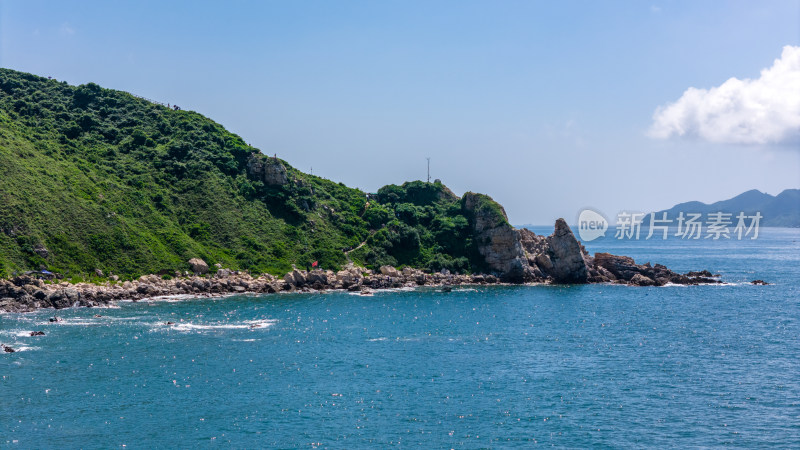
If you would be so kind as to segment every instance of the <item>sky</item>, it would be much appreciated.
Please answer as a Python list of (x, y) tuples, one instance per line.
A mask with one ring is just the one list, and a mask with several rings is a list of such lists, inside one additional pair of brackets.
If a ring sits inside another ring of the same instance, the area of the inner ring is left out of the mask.
[(620, 211), (656, 211), (690, 200), (712, 203), (754, 188), (774, 195), (787, 188), (800, 188), (800, 0), (788, 1), (361, 1), (74, 1), (0, 0), (0, 66), (78, 84), (92, 82), (205, 114), (267, 154), (276, 154), (301, 170), (371, 192), (386, 184), (426, 178), (426, 157), (431, 157), (431, 179), (440, 179), (459, 195), (467, 191), (486, 193), (504, 205), (512, 224), (550, 224), (560, 216), (573, 223), (582, 208), (590, 207), (612, 218)]

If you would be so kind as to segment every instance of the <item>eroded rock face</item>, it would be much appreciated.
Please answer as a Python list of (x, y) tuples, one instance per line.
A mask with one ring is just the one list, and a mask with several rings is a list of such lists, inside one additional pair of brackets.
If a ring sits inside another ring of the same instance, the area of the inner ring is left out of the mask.
[(521, 243), (519, 231), (514, 229), (508, 222), (507, 216), (503, 208), (487, 196), (469, 192), (464, 195), (463, 202), (464, 208), (472, 219), (472, 225), (479, 253), (483, 256), (488, 267), (499, 274), (505, 281), (516, 282), (523, 282), (529, 277), (530, 268)]
[(586, 283), (588, 280), (588, 269), (584, 257), (584, 253), (580, 244), (563, 218), (560, 218), (556, 221), (554, 233), (546, 238), (548, 248), (547, 253), (552, 264), (552, 268), (548, 272), (556, 283), (565, 283), (569, 284), (578, 283)]
[(248, 160), (247, 166), (249, 175), (254, 178), (263, 182), (269, 186), (278, 186), (288, 184), (289, 180), (286, 168), (277, 158), (271, 157), (266, 158), (257, 154), (253, 154)]

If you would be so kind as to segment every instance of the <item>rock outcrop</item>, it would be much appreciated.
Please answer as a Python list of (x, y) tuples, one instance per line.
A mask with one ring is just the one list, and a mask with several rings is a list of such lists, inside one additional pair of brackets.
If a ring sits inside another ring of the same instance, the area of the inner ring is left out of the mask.
[(710, 277), (697, 275), (711, 274), (707, 271), (691, 272), (684, 274), (679, 274), (672, 271), (663, 265), (646, 263), (642, 265), (638, 264), (630, 257), (614, 255), (607, 253), (595, 253), (594, 257), (590, 259), (589, 282), (610, 282), (643, 286), (662, 286), (668, 283), (679, 284), (710, 284), (719, 283), (720, 281)]
[(386, 276), (393, 277), (401, 277), (402, 275), (397, 269), (392, 266), (388, 265), (383, 265), (385, 266), (381, 266), (379, 270), (380, 270), (381, 274)]
[(464, 197), (463, 207), (474, 217), (472, 223), (480, 254), (485, 258), (486, 265), (505, 282), (547, 282), (561, 284), (575, 284), (608, 282), (644, 286), (661, 286), (667, 283), (682, 284), (700, 284), (719, 283), (708, 271), (691, 272), (684, 275), (676, 273), (659, 264), (636, 264), (632, 258), (604, 253), (598, 253), (591, 257), (575, 236), (563, 218), (556, 220), (554, 233), (547, 237), (538, 235), (527, 229), (517, 230), (510, 226), (502, 208), (484, 195), (467, 193)]
[(554, 233), (546, 238), (547, 246), (547, 256), (550, 260), (552, 267), (547, 271), (556, 283), (571, 284), (587, 283), (588, 271), (584, 257), (585, 257), (582, 247), (563, 218), (556, 220)]
[(522, 282), (530, 279), (530, 267), (521, 243), (519, 231), (514, 229), (509, 223), (504, 208), (485, 195), (467, 192), (462, 199), (462, 205), (470, 220), (479, 252), (483, 257), (488, 268), (498, 274), (503, 280), (511, 282)]
[(276, 157), (265, 157), (262, 155), (254, 154), (248, 159), (247, 166), (248, 174), (257, 180), (261, 181), (268, 186), (281, 186), (289, 183), (288, 175), (286, 167)]

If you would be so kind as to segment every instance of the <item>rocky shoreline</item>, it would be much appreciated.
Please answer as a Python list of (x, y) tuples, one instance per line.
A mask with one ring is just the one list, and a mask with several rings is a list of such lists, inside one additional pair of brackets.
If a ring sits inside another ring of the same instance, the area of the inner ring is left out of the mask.
[(477, 214), (475, 234), (484, 242), (479, 248), (493, 274), (451, 274), (445, 271), (434, 273), (408, 267), (399, 270), (391, 266), (383, 266), (377, 271), (351, 265), (340, 271), (322, 270), (303, 271), (295, 269), (280, 278), (267, 274), (255, 276), (248, 273), (229, 270), (219, 266), (212, 275), (206, 262), (196, 258), (187, 262), (193, 273), (176, 274), (175, 278), (146, 275), (131, 281), (120, 281), (111, 277), (103, 284), (56, 282), (49, 282), (26, 275), (0, 281), (0, 312), (28, 312), (43, 308), (93, 307), (109, 305), (121, 300), (135, 301), (162, 296), (188, 295), (197, 297), (244, 293), (267, 294), (282, 292), (308, 292), (328, 290), (343, 290), (366, 293), (381, 289), (424, 286), (443, 287), (462, 285), (526, 284), (534, 283), (559, 284), (610, 283), (638, 286), (662, 286), (669, 283), (685, 285), (721, 283), (716, 277), (707, 271), (678, 274), (659, 264), (636, 264), (632, 258), (604, 253), (589, 255), (562, 218), (557, 221), (552, 236), (540, 236), (526, 229), (516, 230), (504, 221), (483, 217)]
[[(304, 271), (296, 269), (286, 274), (282, 279), (266, 274), (255, 277), (248, 273), (221, 269), (215, 274), (202, 274), (166, 279), (156, 275), (147, 275), (132, 281), (109, 281), (101, 284), (83, 283), (49, 283), (26, 275), (0, 281), (0, 313), (29, 312), (44, 308), (95, 307), (106, 306), (122, 300), (137, 301), (153, 297), (186, 295), (202, 297), (236, 294), (269, 294), (281, 292), (310, 292), (336, 290), (368, 294), (375, 290), (426, 286), (447, 289), (452, 286), (478, 285), (519, 284), (503, 282), (501, 278), (490, 274), (460, 275), (441, 273), (429, 273), (406, 267), (402, 271), (390, 266), (383, 266), (379, 272), (359, 267), (352, 266), (337, 272), (320, 270)], [(720, 283), (707, 272), (693, 272), (683, 275), (672, 272), (662, 266), (635, 265), (630, 258), (605, 254), (596, 254), (598, 273), (590, 282), (597, 282), (643, 286), (656, 286), (668, 283), (683, 284), (697, 284)], [(544, 284), (553, 284), (552, 280), (543, 280)]]

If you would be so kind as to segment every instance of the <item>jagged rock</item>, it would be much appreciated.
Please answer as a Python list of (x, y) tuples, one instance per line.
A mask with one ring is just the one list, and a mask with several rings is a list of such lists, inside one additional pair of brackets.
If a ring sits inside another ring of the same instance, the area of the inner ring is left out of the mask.
[(711, 277), (713, 276), (711, 272), (707, 270), (703, 270), (701, 271), (691, 271), (685, 274), (686, 276), (691, 277)]
[(195, 274), (204, 274), (208, 272), (209, 268), (206, 262), (199, 258), (193, 258), (188, 261), (188, 263), (191, 269)]
[(38, 336), (43, 336), (46, 334), (42, 331), (34, 331), (30, 332), (30, 334), (31, 337)]
[(595, 253), (594, 258), (594, 263), (596, 267), (601, 267), (603, 268), (615, 276), (615, 278), (627, 281), (631, 280), (634, 275), (641, 271), (632, 258), (625, 256), (619, 256), (606, 253)]
[(307, 283), (305, 271), (300, 271), (295, 269), (291, 272), (287, 273), (284, 277), (284, 281), (288, 284), (295, 287), (302, 287)]
[(479, 252), (483, 257), (488, 267), (499, 274), (504, 280), (512, 282), (521, 282), (525, 280), (530, 272), (528, 262), (520, 240), (519, 231), (514, 229), (508, 222), (507, 216), (503, 208), (489, 197), (484, 195), (468, 192), (463, 197), (462, 204), (469, 217)]
[(654, 280), (644, 275), (637, 273), (630, 279), (630, 284), (638, 286), (655, 286), (658, 284)]
[(94, 273), (95, 271), (96, 276), (100, 277), (104, 277), (104, 274), (102, 270), (100, 269), (95, 269)]
[(556, 221), (554, 233), (546, 238), (548, 246), (547, 255), (552, 263), (552, 268), (548, 269), (547, 271), (557, 283), (586, 283), (588, 280), (588, 271), (581, 246), (568, 226), (563, 218), (560, 218)]
[(11, 279), (12, 284), (20, 287), (29, 284), (33, 283), (33, 278), (27, 275), (21, 275), (23, 276), (18, 276)]
[(750, 283), (752, 284), (755, 285), (766, 285), (770, 284), (764, 281), (759, 279), (760, 280), (754, 280)]

